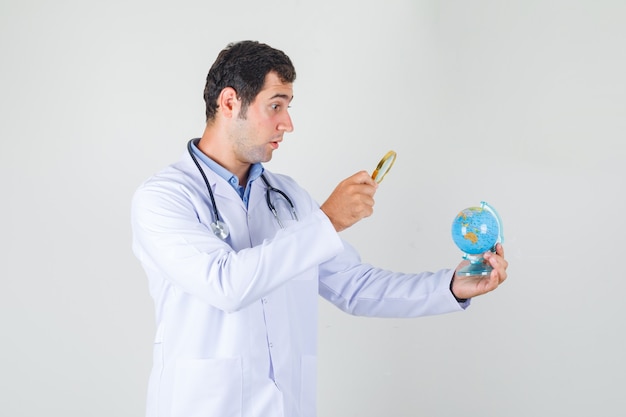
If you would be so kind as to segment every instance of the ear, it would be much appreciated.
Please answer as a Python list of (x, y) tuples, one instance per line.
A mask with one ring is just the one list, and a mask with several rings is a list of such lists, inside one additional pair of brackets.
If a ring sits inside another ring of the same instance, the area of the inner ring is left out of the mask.
[(232, 87), (227, 87), (222, 90), (218, 99), (218, 105), (221, 113), (227, 118), (231, 118), (239, 112), (241, 101), (238, 99), (236, 91)]

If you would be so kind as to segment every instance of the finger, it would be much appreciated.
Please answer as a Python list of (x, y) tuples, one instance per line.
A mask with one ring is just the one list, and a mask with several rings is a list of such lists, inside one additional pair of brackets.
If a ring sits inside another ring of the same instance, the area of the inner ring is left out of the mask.
[(369, 207), (373, 207), (375, 205), (375, 201), (372, 195), (365, 193), (358, 195), (356, 203), (362, 205)]
[(361, 184), (365, 184), (373, 187), (376, 188), (378, 187), (378, 183), (372, 179), (370, 174), (366, 171), (362, 170), (364, 171), (360, 171), (352, 176), (357, 183)]
[(373, 212), (373, 208), (375, 204), (375, 200), (370, 196), (365, 194), (362, 194), (357, 197), (353, 206), (355, 210), (357, 210), (363, 213), (367, 216), (371, 215)]
[(490, 265), (493, 267), (492, 273), (496, 271), (498, 279), (498, 284), (500, 284), (506, 280), (507, 276), (506, 269), (508, 265), (507, 261), (501, 257), (497, 255), (493, 255), (489, 260)]
[(366, 196), (372, 199), (375, 194), (377, 190), (377, 188), (370, 185), (371, 184), (367, 184), (361, 183), (363, 184), (358, 184), (353, 187), (355, 187), (354, 191), (358, 194)]
[(496, 246), (496, 253), (500, 256), (504, 258), (504, 249), (501, 243), (497, 243)]
[(499, 270), (494, 268), (491, 272), (489, 278), (489, 286), (491, 290), (492, 290), (498, 287), (501, 282), (502, 282), (501, 277)]

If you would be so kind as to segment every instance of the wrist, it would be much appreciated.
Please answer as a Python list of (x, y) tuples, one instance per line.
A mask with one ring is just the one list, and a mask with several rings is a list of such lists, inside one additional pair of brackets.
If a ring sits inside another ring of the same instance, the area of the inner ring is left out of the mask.
[(454, 280), (456, 276), (456, 273), (454, 273), (451, 279), (449, 288), (451, 293), (455, 299), (458, 303), (464, 303), (468, 301), (468, 299), (466, 298), (459, 298), (454, 292), (453, 288)]

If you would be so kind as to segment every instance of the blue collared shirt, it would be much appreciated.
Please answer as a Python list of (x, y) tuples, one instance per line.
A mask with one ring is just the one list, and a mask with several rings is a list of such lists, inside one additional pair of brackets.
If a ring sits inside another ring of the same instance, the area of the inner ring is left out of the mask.
[(238, 177), (216, 162), (199, 150), (196, 145), (199, 141), (199, 138), (192, 141), (191, 146), (195, 156), (202, 160), (209, 168), (225, 180), (235, 189), (242, 199), (247, 208), (248, 204), (249, 196), (252, 182), (259, 178), (263, 174), (264, 169), (261, 163), (256, 163), (251, 166), (249, 171), (248, 180), (245, 188), (239, 184), (239, 180)]

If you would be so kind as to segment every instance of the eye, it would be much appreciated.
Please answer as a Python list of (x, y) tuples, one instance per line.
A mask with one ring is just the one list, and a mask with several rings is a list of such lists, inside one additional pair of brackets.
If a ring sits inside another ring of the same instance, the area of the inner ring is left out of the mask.
[(272, 110), (279, 110), (281, 106), (279, 105), (281, 104), (273, 103), (275, 104), (271, 104), (270, 106)]

